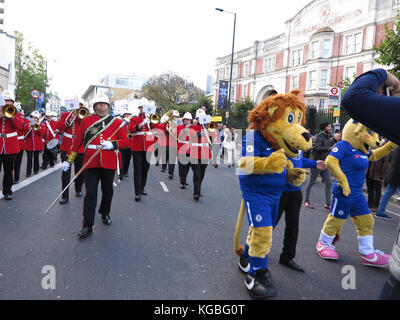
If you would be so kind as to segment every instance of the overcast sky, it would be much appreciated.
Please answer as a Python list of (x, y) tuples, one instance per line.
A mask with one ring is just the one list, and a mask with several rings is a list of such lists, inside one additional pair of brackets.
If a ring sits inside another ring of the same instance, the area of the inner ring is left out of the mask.
[(97, 83), (100, 78), (109, 73), (142, 75), (148, 77), (168, 71), (173, 71), (193, 82), (205, 91), (207, 74), (214, 76), (215, 58), (230, 54), (232, 46), (233, 24), (233, 15), (216, 11), (216, 7), (237, 13), (235, 51), (251, 46), (255, 40), (261, 40), (277, 35), (285, 30), (285, 21), (291, 18), (312, 0), (283, 0), (279, 1), (265, 0), (140, 0), (6, 0), (6, 31), (11, 33), (15, 30), (22, 32), (26, 40), (32, 43), (48, 60), (48, 74), (53, 77), (51, 88), (53, 92), (57, 91), (62, 98), (72, 97), (76, 94), (81, 96), (90, 84)]

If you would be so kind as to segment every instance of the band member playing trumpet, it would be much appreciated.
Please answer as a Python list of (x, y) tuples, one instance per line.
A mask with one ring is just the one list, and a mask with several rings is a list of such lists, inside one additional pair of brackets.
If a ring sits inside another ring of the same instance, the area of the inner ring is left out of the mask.
[(178, 164), (180, 185), (181, 189), (185, 189), (187, 184), (186, 178), (190, 168), (190, 126), (192, 122), (192, 114), (188, 112), (184, 114), (182, 120), (184, 125), (177, 126), (177, 135), (178, 139), (177, 144)]
[[(128, 177), (128, 173), (130, 165), (130, 161), (132, 156), (132, 152), (130, 148), (130, 144), (125, 148), (120, 150), (122, 157), (122, 168), (120, 174), (120, 180), (123, 180), (124, 177)], [(123, 120), (127, 121), (129, 124), (131, 117), (132, 119), (132, 114), (129, 112), (127, 112), (123, 114)], [(128, 127), (127, 125), (126, 129), (129, 142), (131, 142), (133, 136), (132, 135), (129, 131), (127, 127)]]
[(4, 170), (3, 183), (3, 188), (2, 192), (5, 200), (12, 200), (13, 170), (13, 162), (20, 150), (19, 147), (17, 130), (22, 129), (23, 127), (23, 119), (18, 115), (14, 104), (15, 100), (14, 96), (10, 91), (6, 90), (2, 94), (5, 104), (4, 106), (0, 106), (0, 165), (2, 164)]
[(19, 116), (20, 116), (23, 121), (23, 128), (21, 129), (17, 129), (18, 136), (18, 140), (20, 151), (17, 155), (14, 161), (14, 184), (18, 184), (20, 179), (20, 173), (23, 156), (24, 152), (26, 149), (26, 144), (24, 136), (24, 128), (29, 128), (30, 126), (30, 121), (27, 119), (23, 117), (23, 111), (21, 107), (21, 103), (16, 101), (15, 106), (17, 111)]
[[(98, 185), (101, 181), (102, 198), (99, 210), (104, 224), (109, 225), (112, 223), (110, 216), (111, 206), (113, 194), (113, 183), (116, 169), (120, 168), (122, 163), (120, 153), (118, 149), (126, 147), (128, 144), (126, 129), (121, 126), (124, 122), (118, 117), (114, 117), (110, 115), (111, 106), (108, 97), (103, 94), (99, 94), (91, 102), (96, 113), (83, 119), (79, 128), (77, 135), (67, 159), (62, 166), (63, 171), (70, 170), (70, 167), (82, 146), (84, 146), (84, 164), (85, 168), (84, 175), (86, 190), (83, 207), (83, 222), (82, 229), (78, 234), (78, 238), (85, 238), (93, 233), (93, 228), (97, 203)], [(99, 149), (100, 151), (96, 156)]]
[(209, 160), (211, 158), (210, 143), (208, 133), (204, 126), (199, 123), (199, 116), (206, 116), (205, 111), (199, 108), (196, 113), (196, 124), (190, 125), (190, 165), (193, 172), (193, 176), (194, 192), (193, 198), (197, 201), (201, 198), (201, 187)]
[(150, 155), (154, 149), (154, 136), (150, 129), (153, 124), (151, 122), (143, 111), (143, 104), (138, 106), (139, 112), (137, 116), (131, 118), (128, 129), (133, 134), (130, 146), (132, 151), (134, 171), (134, 179), (135, 201), (141, 201), (141, 195), (147, 195), (145, 188), (147, 180), (148, 171), (150, 167)]
[(30, 177), (32, 173), (32, 164), (33, 166), (33, 173), (36, 175), (39, 171), (39, 153), (44, 150), (43, 136), (44, 136), (46, 130), (45, 126), (40, 123), (40, 114), (37, 110), (31, 113), (31, 118), (34, 120), (30, 127), (26, 127), (24, 132), (25, 136), (26, 147), (27, 159), (26, 173), (26, 177)]
[[(75, 139), (82, 120), (85, 116), (85, 111), (87, 116), (89, 113), (85, 100), (79, 99), (79, 103), (80, 109), (63, 113), (57, 124), (57, 128), (63, 136), (63, 138), (60, 146), (61, 160), (62, 162), (66, 161), (68, 152), (69, 152)], [(82, 168), (84, 155), (84, 148), (82, 144), (74, 161), (74, 165), (75, 175)], [(77, 197), (82, 197), (82, 186), (84, 182), (84, 177), (82, 173), (75, 181), (75, 191)], [(62, 191), (69, 184), (71, 177), (71, 170), (62, 171)], [(66, 204), (69, 200), (69, 188), (63, 194), (60, 201), (60, 204)]]

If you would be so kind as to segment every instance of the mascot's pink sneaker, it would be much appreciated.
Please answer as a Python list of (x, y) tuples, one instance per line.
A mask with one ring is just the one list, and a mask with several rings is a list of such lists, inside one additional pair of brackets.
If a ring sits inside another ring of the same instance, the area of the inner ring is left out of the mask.
[(319, 256), (324, 259), (335, 260), (337, 260), (339, 257), (336, 251), (335, 250), (335, 246), (326, 244), (324, 244), (318, 241), (316, 245), (316, 251)]
[(388, 260), (389, 262), (390, 255), (383, 252), (379, 250), (375, 250), (375, 251), (368, 255), (361, 255), (361, 263), (364, 265), (378, 267), (386, 267), (388, 264)]

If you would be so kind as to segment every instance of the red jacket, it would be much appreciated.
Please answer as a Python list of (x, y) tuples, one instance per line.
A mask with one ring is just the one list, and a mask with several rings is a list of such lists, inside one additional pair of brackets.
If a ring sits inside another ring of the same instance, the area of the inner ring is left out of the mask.
[[(69, 152), (75, 139), (80, 127), (81, 121), (77, 116), (73, 122), (69, 127), (67, 124), (67, 120), (71, 121), (75, 117), (75, 113), (71, 111), (72, 112), (67, 112), (62, 114), (58, 122), (56, 127), (63, 135), (62, 141), (60, 147), (60, 151), (64, 151)], [(84, 153), (84, 149), (83, 144), (77, 153)]]
[(25, 150), (30, 151), (40, 151), (44, 150), (43, 136), (44, 136), (46, 129), (44, 125), (40, 123), (40, 130), (33, 130), (35, 129), (30, 130), (32, 126), (26, 126), (24, 129), (24, 135), (28, 135), (27, 136), (25, 140), (26, 143)]
[[(209, 145), (207, 138), (204, 133), (205, 133), (205, 131), (201, 125), (197, 124), (190, 126), (190, 157), (194, 159), (210, 159), (211, 157), (211, 153)], [(202, 132), (202, 136), (199, 137), (197, 133), (198, 133)]]
[(17, 130), (18, 135), (18, 139), (20, 151), (22, 151), (26, 149), (26, 145), (24, 137), (25, 136), (24, 131), (24, 130), (27, 126), (28, 129), (30, 126), (30, 122), (28, 119), (24, 118), (23, 118), (22, 114), (19, 114), (21, 117), (23, 121), (23, 128)]
[[(86, 146), (84, 150), (84, 166), (91, 157), (95, 154), (97, 150), (91, 147), (101, 146), (101, 142), (108, 140), (111, 136), (111, 141), (117, 144), (118, 149), (116, 150), (103, 150), (88, 164), (87, 168), (102, 168), (116, 170), (117, 168), (117, 153), (118, 157), (119, 167), (122, 168), (122, 161), (121, 154), (118, 150), (129, 146), (129, 141), (127, 137), (127, 133), (125, 127), (119, 128), (122, 123), (122, 119), (114, 118), (110, 121), (113, 121), (109, 127)], [(73, 144), (71, 152), (77, 152), (82, 148), (84, 148), (85, 131), (93, 124), (97, 121), (101, 119), (98, 115), (94, 114), (82, 120), (79, 130)]]
[(177, 147), (177, 153), (178, 155), (189, 154), (190, 152), (190, 125), (186, 126), (185, 125), (181, 125), (177, 127), (177, 134), (178, 138)]
[(167, 129), (167, 122), (164, 122), (166, 123), (152, 125), (154, 126), (151, 127), (159, 130), (157, 130), (158, 132), (157, 136), (158, 138), (158, 142), (161, 147), (167, 147), (176, 148), (177, 146), (177, 139), (169, 134), (169, 132)]
[[(150, 151), (150, 152), (154, 151), (154, 145), (155, 139), (154, 132), (150, 131), (148, 125), (141, 128), (138, 127), (143, 121), (143, 120), (147, 118), (142, 115), (140, 115), (131, 118), (128, 129), (133, 135), (131, 142), (130, 147), (132, 151)], [(153, 127), (155, 125), (150, 125)]]
[(0, 116), (0, 154), (17, 154), (20, 150), (18, 140), (18, 134), (17, 130), (23, 128), (23, 120), (19, 114), (16, 114), (13, 119), (6, 118), (5, 116)]
[[(54, 139), (60, 139), (60, 135), (57, 133), (60, 132), (56, 130), (58, 130), (58, 124), (56, 121), (52, 120), (50, 121), (44, 121), (43, 123), (46, 128), (46, 130), (44, 136), (44, 144), (47, 145), (47, 143)], [(53, 131), (53, 134), (50, 129), (50, 127)], [(54, 132), (54, 137), (53, 135)]]

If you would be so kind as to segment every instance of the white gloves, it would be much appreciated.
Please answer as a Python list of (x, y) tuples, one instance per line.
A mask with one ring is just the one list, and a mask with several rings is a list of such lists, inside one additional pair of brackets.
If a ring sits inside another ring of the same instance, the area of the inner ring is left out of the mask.
[(148, 120), (146, 117), (146, 120), (145, 118), (141, 124), (142, 127), (147, 125), (148, 124)]
[(126, 117), (122, 119), (124, 120), (122, 121), (125, 121), (128, 125), (130, 122), (130, 118)]
[(66, 171), (70, 170), (71, 164), (66, 161), (65, 160), (62, 164), (62, 170), (65, 171)]
[(114, 147), (111, 141), (104, 141), (100, 144), (103, 146), (103, 150), (113, 150), (114, 148)]

